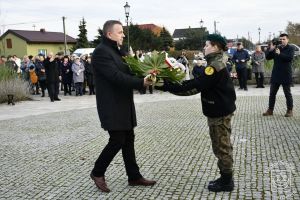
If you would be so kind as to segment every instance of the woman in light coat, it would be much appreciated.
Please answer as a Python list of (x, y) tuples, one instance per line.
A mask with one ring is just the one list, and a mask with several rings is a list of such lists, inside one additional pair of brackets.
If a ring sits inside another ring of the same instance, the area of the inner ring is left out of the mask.
[(260, 46), (258, 45), (257, 44), (256, 49), (252, 56), (252, 60), (251, 62), (252, 66), (252, 70), (255, 75), (256, 82), (257, 86), (256, 88), (264, 88), (264, 73), (265, 57), (265, 53), (262, 51)]
[(80, 62), (80, 58), (78, 57), (76, 57), (74, 63), (72, 65), (73, 76), (73, 80), (75, 85), (76, 92), (76, 96), (80, 95), (81, 97), (83, 94), (83, 88), (84, 76), (84, 72), (85, 68), (82, 62)]

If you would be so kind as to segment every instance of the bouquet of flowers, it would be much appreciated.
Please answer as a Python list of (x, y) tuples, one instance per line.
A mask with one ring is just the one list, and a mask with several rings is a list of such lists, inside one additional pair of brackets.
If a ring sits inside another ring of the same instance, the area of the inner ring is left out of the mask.
[(179, 67), (169, 62), (165, 53), (152, 52), (151, 55), (146, 55), (145, 54), (143, 62), (133, 57), (129, 56), (128, 56), (124, 58), (130, 69), (135, 75), (142, 77), (148, 76), (154, 83), (157, 82), (161, 81), (164, 79), (174, 83), (181, 83), (185, 76), (185, 72)]

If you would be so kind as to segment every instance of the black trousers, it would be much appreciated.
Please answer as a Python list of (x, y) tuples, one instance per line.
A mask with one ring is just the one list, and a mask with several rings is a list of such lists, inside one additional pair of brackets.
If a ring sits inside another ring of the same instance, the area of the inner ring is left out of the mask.
[(264, 73), (262, 72), (257, 72), (256, 71), (255, 76), (257, 87), (262, 87), (264, 84)]
[(46, 80), (39, 80), (39, 82), (42, 92), (43, 95), (45, 95), (46, 84)]
[(89, 93), (90, 95), (95, 94), (94, 85), (89, 85)]
[(284, 93), (286, 98), (286, 103), (288, 111), (293, 109), (293, 100), (290, 87), (290, 84), (284, 85), (286, 84), (272, 83), (270, 87), (269, 105), (269, 109), (273, 110), (275, 105), (276, 97), (277, 92), (278, 92), (280, 85), (282, 85)]
[(46, 80), (39, 80), (39, 84), (43, 92), (46, 88)]
[(71, 94), (71, 83), (66, 83), (62, 84), (64, 85), (63, 89), (64, 87), (64, 94), (65, 96), (68, 92), (70, 96)]
[(243, 68), (237, 68), (236, 70), (238, 78), (240, 88), (243, 89), (247, 89), (247, 68), (245, 67)]
[(59, 89), (59, 82), (57, 81), (58, 82), (54, 82), (48, 83), (48, 90), (49, 96), (51, 100), (58, 99)]
[(142, 177), (142, 176), (139, 171), (139, 168), (136, 162), (136, 159), (134, 147), (134, 133), (133, 129), (128, 131), (108, 131), (108, 132), (110, 136), (109, 141), (105, 148), (103, 150), (98, 159), (96, 160), (94, 168), (92, 171), (93, 175), (97, 177), (104, 176), (105, 173), (107, 168), (113, 159), (120, 150), (122, 150), (122, 154), (128, 179), (129, 181), (138, 179)]
[(83, 83), (82, 82), (79, 82), (75, 83), (76, 96), (80, 95), (81, 97), (83, 94)]

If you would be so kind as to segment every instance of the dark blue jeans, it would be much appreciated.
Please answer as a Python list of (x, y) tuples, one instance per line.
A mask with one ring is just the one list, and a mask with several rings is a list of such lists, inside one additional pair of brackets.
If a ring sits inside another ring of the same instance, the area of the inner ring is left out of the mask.
[(276, 95), (279, 89), (280, 85), (282, 85), (284, 93), (286, 98), (286, 103), (288, 111), (293, 109), (293, 100), (290, 87), (290, 84), (283, 84), (275, 83), (271, 83), (270, 89), (269, 104), (269, 109), (273, 110), (275, 105), (276, 97)]

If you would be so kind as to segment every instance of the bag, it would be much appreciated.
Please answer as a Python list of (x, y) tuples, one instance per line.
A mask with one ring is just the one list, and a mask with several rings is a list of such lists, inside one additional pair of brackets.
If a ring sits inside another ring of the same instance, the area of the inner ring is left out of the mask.
[(38, 76), (36, 74), (34, 70), (33, 70), (29, 72), (30, 74), (30, 79), (32, 84), (36, 84), (38, 80)]
[(247, 80), (252, 80), (252, 69), (251, 68), (247, 68)]

